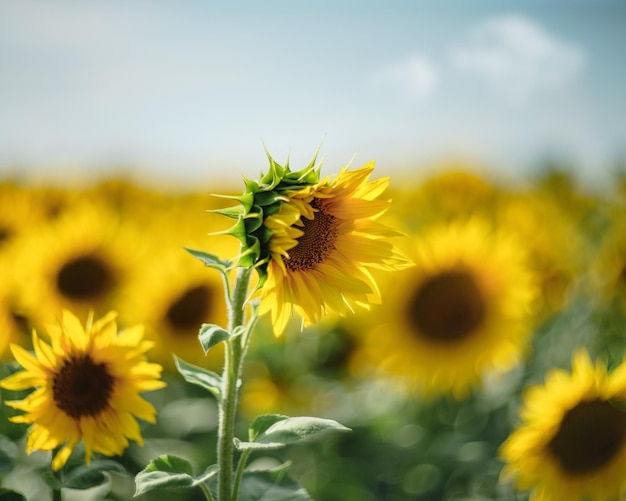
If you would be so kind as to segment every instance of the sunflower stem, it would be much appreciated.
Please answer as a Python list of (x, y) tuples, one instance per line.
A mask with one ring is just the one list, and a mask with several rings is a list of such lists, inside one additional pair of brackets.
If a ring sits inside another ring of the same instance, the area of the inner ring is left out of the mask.
[[(53, 487), (52, 490), (52, 501), (62, 501), (62, 492), (60, 487)], [(53, 474), (54, 478), (60, 482), (62, 482), (62, 472), (57, 470), (53, 470)]]
[(203, 493), (204, 494), (207, 501), (214, 501), (213, 498), (213, 497), (209, 488), (205, 483), (201, 483), (200, 486)]
[(237, 468), (236, 473), (233, 490), (233, 500), (237, 500), (238, 498), (239, 487), (242, 475), (248, 458), (251, 452), (251, 449), (247, 449), (241, 454)]
[[(236, 337), (229, 340), (225, 352), (225, 361), (223, 371), (223, 395), (219, 415), (217, 458), (219, 467), (218, 482), (218, 501), (237, 501), (231, 497), (233, 492), (237, 492), (237, 488), (233, 489), (233, 464), (235, 420), (237, 407), (239, 386), (238, 382), (240, 378), (244, 352), (241, 337)], [(245, 306), (252, 269), (244, 267), (238, 269), (232, 293), (229, 299), (229, 332), (234, 332), (237, 327), (245, 325)]]

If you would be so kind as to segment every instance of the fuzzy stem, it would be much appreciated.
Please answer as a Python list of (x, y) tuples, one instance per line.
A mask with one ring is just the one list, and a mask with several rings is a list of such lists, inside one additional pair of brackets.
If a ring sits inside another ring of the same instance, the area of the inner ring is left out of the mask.
[(213, 501), (213, 498), (209, 488), (208, 487), (205, 483), (201, 483), (200, 486), (203, 493), (204, 494), (207, 501)]
[[(232, 497), (233, 456), (234, 448), (233, 444), (239, 385), (238, 381), (240, 377), (243, 358), (242, 340), (239, 336), (228, 341), (225, 353), (225, 361), (223, 371), (223, 393), (219, 416), (217, 458), (219, 466), (218, 481), (218, 501), (231, 501)], [(229, 333), (233, 333), (237, 327), (244, 325), (245, 319), (244, 305), (247, 297), (252, 268), (238, 268), (232, 294), (229, 300)]]
[(233, 500), (238, 500), (239, 487), (242, 475), (248, 458), (251, 452), (251, 449), (246, 449), (242, 454), (240, 458), (236, 473), (234, 485), (233, 490)]

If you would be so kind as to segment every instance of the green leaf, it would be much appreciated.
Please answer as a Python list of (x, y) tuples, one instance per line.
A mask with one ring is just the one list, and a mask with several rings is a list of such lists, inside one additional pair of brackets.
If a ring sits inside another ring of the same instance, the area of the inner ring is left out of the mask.
[(211, 465), (204, 473), (196, 478), (193, 476), (191, 464), (186, 460), (176, 456), (170, 455), (163, 455), (153, 461), (135, 477), (136, 490), (134, 495), (136, 496), (153, 490), (164, 489), (193, 488), (208, 480), (216, 474), (218, 470), (218, 465)]
[[(15, 444), (7, 438), (0, 435), (0, 475), (1, 475), (10, 471), (13, 469), (14, 465), (15, 448), (16, 448)], [(7, 400), (9, 399), (5, 397)]]
[(263, 433), (274, 424), (279, 421), (286, 420), (289, 416), (277, 414), (264, 414), (266, 415), (261, 415), (256, 418), (255, 419), (250, 426), (249, 431), (249, 440), (253, 441), (261, 434)]
[(205, 266), (213, 268), (219, 271), (224, 274), (225, 272), (233, 267), (233, 263), (228, 260), (222, 259), (215, 255), (207, 252), (188, 248), (184, 247), (186, 251), (196, 258), (203, 262)]
[(179, 372), (187, 382), (202, 387), (210, 392), (219, 399), (221, 398), (222, 384), (221, 378), (218, 374), (198, 366), (186, 362), (174, 355), (173, 354), (176, 367)]
[(27, 498), (22, 494), (16, 491), (11, 490), (2, 488), (0, 488), (0, 501), (27, 501)]
[(126, 473), (125, 468), (120, 464), (111, 460), (92, 461), (90, 465), (82, 465), (75, 468), (66, 474), (60, 487), (65, 488), (84, 490), (101, 485), (109, 479), (105, 473), (111, 471), (121, 473)]
[(192, 475), (193, 472), (191, 464), (186, 460), (177, 456), (169, 455), (162, 455), (149, 463), (143, 471), (152, 472), (156, 471), (163, 472)]
[(311, 497), (305, 489), (301, 487), (289, 477), (285, 475), (285, 469), (281, 466), (275, 470), (267, 471), (248, 471), (243, 474), (240, 486), (238, 501), (311, 501)]
[(350, 429), (333, 420), (321, 418), (301, 416), (282, 419), (277, 421), (256, 437), (255, 442), (266, 443), (277, 443), (290, 444), (330, 430), (341, 431), (350, 431)]
[(83, 490), (92, 488), (103, 484), (109, 480), (105, 473), (109, 471), (113, 471), (121, 473), (126, 473), (125, 469), (122, 465), (115, 461), (109, 460), (93, 460), (90, 465), (86, 465), (81, 462), (75, 467), (71, 468), (71, 460), (68, 464), (63, 480), (60, 480), (50, 473), (44, 474), (44, 479), (49, 486), (56, 489), (66, 488)]
[(214, 346), (219, 343), (227, 340), (234, 336), (227, 330), (217, 325), (203, 323), (199, 331), (199, 339), (205, 354)]

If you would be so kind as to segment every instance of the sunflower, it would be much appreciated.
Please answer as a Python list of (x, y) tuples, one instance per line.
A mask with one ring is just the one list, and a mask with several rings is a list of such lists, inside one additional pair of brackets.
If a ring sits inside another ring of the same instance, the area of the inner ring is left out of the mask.
[(0, 185), (0, 255), (6, 252), (14, 243), (20, 235), (27, 233), (38, 223), (44, 219), (44, 215), (43, 208), (37, 204), (28, 188), (9, 182), (2, 182)]
[(121, 318), (124, 322), (145, 324), (148, 338), (155, 341), (155, 347), (150, 355), (151, 359), (161, 364), (168, 370), (175, 370), (172, 353), (188, 362), (213, 369), (218, 368), (223, 358), (223, 347), (221, 343), (216, 346), (205, 356), (198, 338), (199, 330), (204, 322), (226, 326), (228, 321), (227, 309), (224, 296), (222, 279), (216, 271), (206, 269), (181, 248), (173, 246), (154, 255), (135, 270), (135, 278), (123, 293)]
[(396, 179), (396, 187), (393, 193), (394, 202), (393, 211), (402, 221), (409, 228), (419, 225), (464, 217), (470, 214), (483, 214), (487, 216), (492, 214), (500, 199), (504, 194), (504, 190), (479, 173), (480, 169), (475, 165), (459, 161), (432, 166), (429, 172), (435, 172), (416, 185), (414, 177), (405, 181)]
[(510, 195), (503, 199), (495, 215), (500, 226), (510, 228), (527, 247), (530, 265), (538, 278), (541, 298), (539, 315), (545, 319), (562, 310), (570, 304), (580, 277), (584, 274), (589, 261), (589, 246), (586, 237), (577, 221), (544, 193), (534, 190)]
[(21, 300), (26, 311), (30, 313), (38, 326), (57, 318), (62, 309), (69, 309), (79, 315), (86, 316), (90, 310), (100, 313), (118, 308), (117, 297), (119, 291), (129, 278), (131, 271), (143, 255), (145, 244), (140, 232), (129, 220), (123, 220), (105, 205), (85, 202), (74, 206), (58, 218), (39, 228), (37, 232), (20, 241), (20, 254), (15, 263), (15, 274), (21, 287)]
[(419, 391), (427, 395), (449, 392), (461, 399), (477, 384), (486, 371), (508, 369), (518, 362), (526, 347), (531, 330), (531, 311), (535, 296), (533, 278), (526, 266), (524, 254), (514, 238), (491, 227), (481, 219), (470, 220), (432, 228), (416, 246), (414, 252), (415, 267), (395, 274), (380, 286), (386, 298), (382, 305), (360, 319), (356, 328), (367, 333), (356, 338), (359, 346), (351, 364), (356, 373), (376, 367), (384, 374), (403, 382), (408, 391)]
[(327, 179), (301, 189), (286, 192), (280, 208), (264, 220), (264, 227), (270, 236), (268, 245), (270, 256), (267, 266), (267, 279), (260, 289), (260, 314), (270, 313), (276, 335), (283, 333), (293, 308), (302, 318), (305, 326), (313, 324), (329, 313), (344, 315), (358, 307), (368, 308), (370, 304), (380, 302), (379, 291), (371, 272), (375, 269), (393, 270), (408, 266), (410, 261), (386, 238), (400, 234), (375, 220), (389, 207), (389, 201), (378, 199), (389, 183), (389, 178), (368, 181), (375, 166), (372, 162), (351, 172), (344, 167), (334, 180)]
[(622, 313), (626, 312), (626, 218), (622, 215), (616, 217), (602, 238), (591, 261), (591, 291), (594, 302), (600, 306), (604, 306), (613, 302)]
[(90, 319), (84, 328), (76, 316), (64, 309), (60, 324), (47, 327), (51, 344), (44, 343), (33, 330), (34, 355), (18, 345), (11, 345), (11, 349), (17, 361), (24, 369), (0, 381), (0, 387), (11, 390), (36, 389), (22, 400), (4, 402), (8, 405), (26, 413), (10, 418), (14, 422), (30, 424), (26, 448), (27, 453), (37, 450), (49, 451), (59, 448), (52, 462), (52, 468), (57, 471), (65, 464), (73, 449), (83, 439), (86, 463), (90, 462), (93, 451), (111, 456), (121, 454), (131, 439), (142, 445), (142, 438), (136, 418), (154, 423), (156, 411), (153, 406), (142, 398), (138, 393), (162, 388), (166, 384), (159, 380), (162, 367), (145, 361), (145, 354), (154, 344), (143, 339), (143, 327), (136, 326), (118, 333), (114, 311), (94, 322)]
[[(121, 321), (129, 323), (141, 323), (145, 325), (148, 338), (157, 342), (149, 357), (170, 370), (175, 370), (172, 353), (188, 362), (213, 369), (220, 366), (223, 356), (223, 344), (218, 344), (205, 356), (198, 338), (199, 330), (204, 322), (227, 327), (228, 317), (223, 284), (220, 274), (214, 270), (208, 269), (192, 257), (183, 247), (196, 248), (205, 245), (208, 239), (206, 232), (207, 227), (215, 230), (224, 229), (224, 219), (220, 216), (206, 211), (207, 200), (213, 201), (208, 195), (200, 196), (194, 193), (155, 192), (153, 201), (150, 205), (150, 220), (142, 224), (142, 234), (148, 250), (146, 257), (135, 267), (128, 283), (120, 292), (119, 310)], [(230, 257), (237, 254), (237, 242), (225, 235), (215, 235), (210, 238), (210, 252), (221, 256)]]
[[(10, 278), (0, 272), (0, 334), (0, 359), (5, 359), (10, 357), (9, 345), (12, 343), (24, 345), (27, 337), (27, 331), (28, 319), (22, 313), (15, 297), (15, 289), (10, 282)], [(0, 270), (8, 264), (0, 259)]]
[(507, 439), (498, 452), (506, 464), (502, 472), (502, 482), (513, 481), (519, 490), (532, 489), (531, 499), (537, 501), (619, 500), (626, 487), (626, 366), (624, 362), (610, 374), (600, 361), (593, 365), (586, 351), (581, 349), (574, 355), (571, 374), (556, 368), (547, 374), (544, 384), (532, 386), (525, 392), (520, 416), (523, 422)]

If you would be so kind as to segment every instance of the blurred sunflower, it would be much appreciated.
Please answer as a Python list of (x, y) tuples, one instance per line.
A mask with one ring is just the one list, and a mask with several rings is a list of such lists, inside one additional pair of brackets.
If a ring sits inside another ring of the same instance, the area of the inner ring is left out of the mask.
[(28, 188), (8, 182), (2, 182), (0, 185), (0, 255), (6, 252), (14, 243), (20, 235), (30, 232), (37, 223), (43, 220), (44, 216), (43, 210), (32, 197)]
[(52, 470), (58, 470), (65, 464), (73, 449), (82, 439), (85, 447), (86, 463), (90, 462), (93, 451), (110, 456), (121, 454), (131, 439), (142, 445), (142, 437), (136, 418), (155, 423), (156, 411), (152, 405), (140, 397), (139, 393), (160, 388), (166, 385), (160, 380), (161, 366), (145, 361), (145, 352), (151, 348), (153, 343), (143, 340), (143, 329), (140, 325), (118, 333), (115, 318), (116, 314), (111, 312), (95, 322), (88, 320), (85, 328), (71, 312), (63, 311), (62, 323), (48, 327), (51, 344), (44, 343), (33, 331), (34, 355), (17, 345), (12, 345), (11, 349), (17, 361), (24, 369), (0, 381), (0, 387), (12, 390), (36, 389), (22, 400), (4, 402), (8, 405), (26, 413), (10, 418), (14, 422), (30, 424), (26, 448), (27, 453), (37, 450), (51, 451), (60, 447), (52, 462)]
[(240, 403), (241, 412), (247, 419), (253, 419), (257, 416), (270, 413), (295, 414), (310, 412), (311, 404), (319, 388), (315, 388), (304, 378), (285, 368), (274, 367), (257, 360), (252, 360), (245, 369), (244, 383), (241, 390)]
[[(15, 290), (7, 276), (3, 276), (0, 272), (0, 359), (6, 359), (10, 357), (9, 344), (15, 344), (24, 345), (27, 338), (27, 332), (28, 320), (21, 311), (15, 296)], [(0, 269), (8, 265), (0, 259)]]
[(536, 274), (541, 294), (538, 315), (544, 319), (566, 308), (574, 296), (575, 289), (588, 264), (589, 254), (588, 243), (579, 224), (550, 198), (533, 190), (514, 194), (504, 197), (496, 213), (497, 223), (515, 233), (527, 248), (530, 266)]
[(532, 489), (531, 499), (537, 501), (599, 501), (620, 499), (626, 488), (626, 363), (622, 363), (610, 376), (601, 361), (593, 365), (586, 351), (580, 349), (573, 358), (571, 374), (557, 368), (548, 373), (544, 384), (532, 386), (525, 392), (520, 415), (522, 423), (508, 438), (501, 447), (499, 454), (506, 463), (501, 478), (502, 482), (513, 481), (519, 490)]
[(490, 217), (503, 193), (502, 189), (489, 181), (478, 173), (478, 167), (464, 162), (449, 162), (438, 166), (433, 166), (429, 171), (437, 171), (417, 185), (414, 180), (403, 183), (401, 179), (396, 179), (396, 188), (393, 192), (394, 203), (391, 212), (410, 230), (422, 225), (445, 220), (453, 220), (460, 217), (464, 218), (472, 214), (481, 214), (485, 217)]
[(365, 332), (366, 336), (357, 336), (359, 347), (352, 361), (353, 368), (358, 374), (375, 366), (384, 374), (399, 379), (411, 391), (421, 391), (428, 395), (449, 392), (461, 399), (479, 382), (486, 371), (507, 369), (516, 364), (527, 347), (531, 329), (531, 310), (535, 295), (533, 278), (525, 263), (525, 255), (515, 239), (500, 231), (493, 230), (483, 220), (472, 219), (432, 229), (418, 244), (413, 256), (416, 267), (396, 273), (380, 286), (386, 299), (382, 305), (363, 317), (356, 328)]
[(57, 317), (62, 309), (70, 309), (83, 317), (91, 310), (100, 312), (115, 308), (119, 290), (130, 277), (130, 272), (142, 256), (145, 241), (139, 231), (128, 220), (123, 221), (105, 206), (86, 202), (77, 205), (57, 219), (39, 228), (38, 232), (20, 244), (20, 257), (15, 261), (16, 274), (21, 285), (22, 302), (37, 324), (48, 322)]
[(199, 331), (203, 323), (209, 323), (227, 326), (228, 316), (224, 293), (224, 286), (220, 275), (216, 271), (205, 268), (182, 249), (174, 246), (163, 249), (141, 264), (136, 270), (135, 278), (124, 291), (124, 299), (120, 319), (126, 323), (142, 322), (146, 326), (148, 338), (155, 341), (155, 346), (150, 355), (151, 359), (160, 363), (168, 370), (175, 370), (172, 353), (188, 362), (213, 369), (220, 367), (223, 359), (223, 343), (214, 347), (205, 355), (198, 338)]
[(358, 307), (367, 308), (380, 300), (378, 288), (371, 273), (372, 269), (396, 270), (405, 267), (410, 263), (387, 238), (400, 234), (375, 220), (388, 209), (389, 201), (380, 199), (389, 182), (389, 177), (369, 182), (374, 166), (373, 162), (349, 172), (345, 167), (333, 181), (327, 179), (300, 189), (286, 192), (279, 208), (264, 220), (263, 225), (269, 236), (268, 246), (271, 257), (267, 265), (267, 279), (260, 289), (260, 314), (270, 313), (276, 335), (281, 335), (287, 324), (293, 309), (302, 317), (305, 326), (316, 323), (329, 312), (344, 315)]
[(591, 295), (596, 306), (604, 306), (614, 303), (622, 313), (626, 313), (626, 219), (623, 215), (615, 218), (611, 225), (601, 239), (593, 257), (591, 261)]
[(83, 192), (85, 197), (95, 200), (99, 203), (108, 205), (111, 209), (120, 214), (141, 222), (141, 224), (150, 220), (151, 211), (159, 202), (163, 198), (167, 199), (168, 195), (154, 189), (147, 188), (144, 184), (140, 184), (127, 177), (119, 176), (113, 176), (98, 181)]

